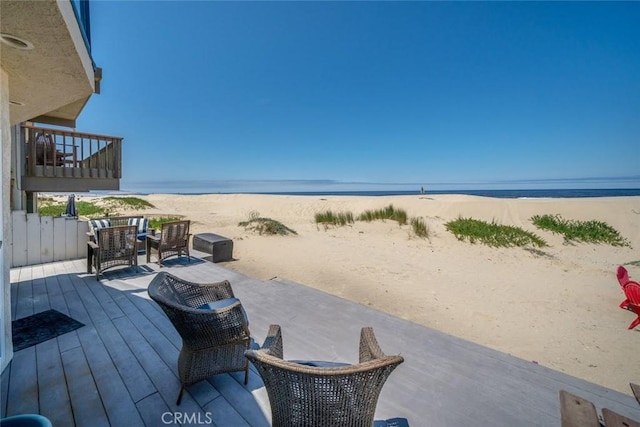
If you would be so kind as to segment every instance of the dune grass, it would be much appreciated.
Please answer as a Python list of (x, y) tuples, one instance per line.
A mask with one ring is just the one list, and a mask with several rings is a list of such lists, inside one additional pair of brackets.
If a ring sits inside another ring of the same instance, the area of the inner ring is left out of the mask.
[(429, 227), (423, 219), (418, 217), (410, 218), (410, 223), (413, 232), (417, 237), (429, 239), (431, 233)]
[(391, 204), (384, 208), (376, 210), (368, 210), (362, 213), (358, 218), (358, 220), (370, 222), (376, 220), (385, 220), (387, 219), (397, 221), (399, 225), (407, 225), (407, 214), (405, 210), (394, 208)]
[(121, 207), (133, 209), (141, 209), (154, 208), (155, 206), (149, 202), (145, 200), (141, 199), (137, 197), (120, 197), (108, 196), (103, 198), (104, 201), (117, 207)]
[(335, 213), (330, 210), (326, 210), (328, 211), (317, 213), (315, 215), (315, 220), (316, 224), (323, 224), (325, 228), (331, 225), (336, 226), (345, 226), (354, 223), (354, 218), (352, 212), (341, 212)]
[(446, 229), (453, 233), (461, 241), (467, 240), (472, 244), (477, 242), (494, 247), (507, 247), (533, 245), (539, 247), (547, 246), (547, 243), (541, 238), (533, 233), (529, 232), (518, 227), (501, 225), (493, 221), (491, 223), (471, 218), (460, 218), (445, 224)]
[(539, 229), (550, 231), (554, 233), (563, 235), (566, 242), (602, 243), (609, 244), (613, 246), (624, 246), (631, 247), (630, 242), (626, 239), (615, 229), (609, 225), (603, 222), (594, 220), (586, 221), (582, 221), (565, 219), (559, 214), (554, 215), (546, 214), (544, 215), (536, 215), (531, 218), (532, 223)]

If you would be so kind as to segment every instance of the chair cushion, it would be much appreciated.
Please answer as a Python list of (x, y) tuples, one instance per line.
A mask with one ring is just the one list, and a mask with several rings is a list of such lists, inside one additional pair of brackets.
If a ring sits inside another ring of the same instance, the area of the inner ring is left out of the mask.
[[(198, 309), (211, 310), (217, 310), (225, 308), (230, 306), (234, 304), (239, 301), (237, 298), (227, 298), (229, 299), (224, 299), (204, 304), (198, 307)], [(249, 322), (248, 317), (242, 305), (240, 305), (244, 318), (248, 326)]]
[(145, 234), (145, 238), (147, 233), (148, 225), (148, 218), (129, 218), (128, 223), (128, 225), (134, 225), (138, 227), (138, 233), (141, 234)]
[(109, 219), (103, 219), (97, 220), (93, 219), (95, 220), (89, 220), (88, 224), (91, 230), (94, 234), (97, 234), (96, 231), (102, 228), (110, 227), (111, 223)]
[(290, 362), (296, 363), (302, 365), (314, 367), (329, 368), (334, 368), (339, 367), (350, 366), (350, 364), (341, 362), (322, 361), (304, 360), (290, 360)]

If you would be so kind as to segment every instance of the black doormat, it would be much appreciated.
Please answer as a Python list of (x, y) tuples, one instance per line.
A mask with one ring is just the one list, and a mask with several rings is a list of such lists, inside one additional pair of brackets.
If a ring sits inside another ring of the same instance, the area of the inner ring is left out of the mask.
[(14, 351), (18, 351), (51, 339), (84, 326), (85, 325), (57, 311), (52, 309), (23, 318), (12, 321), (12, 330)]

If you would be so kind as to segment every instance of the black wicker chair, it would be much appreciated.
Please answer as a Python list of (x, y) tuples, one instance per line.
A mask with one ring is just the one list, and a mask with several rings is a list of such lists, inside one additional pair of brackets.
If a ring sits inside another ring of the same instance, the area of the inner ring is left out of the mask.
[(150, 235), (146, 237), (147, 245), (146, 251), (147, 253), (147, 263), (150, 263), (151, 249), (157, 250), (158, 263), (161, 265), (163, 260), (171, 256), (179, 256), (183, 254), (189, 257), (189, 235), (190, 220), (177, 221), (162, 224), (160, 236)]
[(93, 241), (88, 241), (88, 264), (88, 272), (91, 272), (91, 264), (95, 269), (97, 280), (99, 276), (104, 270), (118, 265), (137, 266), (137, 226), (118, 226), (98, 229)]
[[(250, 348), (250, 334), (246, 316), (239, 300), (235, 299), (230, 283), (226, 281), (216, 283), (200, 284), (189, 282), (164, 272), (159, 272), (148, 287), (148, 294), (164, 311), (182, 338), (182, 346), (178, 361), (178, 373), (181, 386), (176, 404), (180, 404), (183, 392), (186, 387), (219, 373), (245, 371), (245, 384), (247, 383), (249, 366), (248, 360), (244, 356), (244, 352)], [(232, 298), (227, 306), (217, 309), (199, 308), (207, 304)]]
[(264, 382), (269, 398), (271, 409), (273, 426), (311, 426), (372, 427), (377, 401), (381, 390), (390, 373), (405, 360), (400, 356), (387, 356), (381, 351), (371, 327), (362, 328), (361, 332), (359, 358), (360, 363), (353, 365), (300, 362), (283, 360), (283, 347), (280, 326), (271, 324), (267, 338), (261, 350), (246, 350), (245, 355), (257, 368)]

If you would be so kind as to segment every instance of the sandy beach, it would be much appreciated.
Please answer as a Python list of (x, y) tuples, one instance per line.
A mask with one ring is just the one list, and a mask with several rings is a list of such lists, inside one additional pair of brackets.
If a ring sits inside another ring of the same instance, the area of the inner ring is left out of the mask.
[[(615, 276), (617, 265), (625, 264), (632, 278), (640, 280), (640, 197), (561, 199), (501, 199), (456, 195), (427, 195), (377, 197), (339, 196), (211, 195), (158, 195), (141, 196), (156, 207), (140, 212), (148, 217), (179, 214), (192, 221), (192, 233), (213, 232), (234, 239), (234, 260), (220, 264), (261, 280), (282, 277), (392, 314), (628, 394), (630, 381), (640, 383), (640, 370), (636, 363), (640, 346), (640, 328), (627, 330), (635, 315), (617, 307), (624, 298)], [(536, 233), (550, 245), (543, 248), (495, 248), (457, 240), (443, 225), (460, 216), (517, 226)], [(561, 236), (537, 229), (529, 220), (535, 214), (559, 214), (568, 219), (605, 221), (631, 242), (632, 248), (580, 243), (566, 244)], [(407, 211), (409, 217), (422, 217), (429, 226), (432, 236), (428, 239), (413, 237), (410, 226), (399, 226), (395, 221), (357, 222), (349, 226), (325, 229), (315, 224), (314, 214), (329, 209), (334, 212), (349, 211), (356, 215), (366, 210), (382, 208), (390, 204)], [(264, 236), (244, 229), (237, 223), (247, 220), (252, 213), (278, 220), (298, 233), (294, 236)]]

